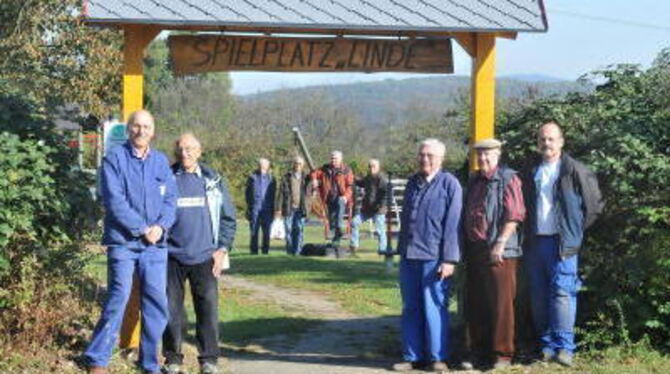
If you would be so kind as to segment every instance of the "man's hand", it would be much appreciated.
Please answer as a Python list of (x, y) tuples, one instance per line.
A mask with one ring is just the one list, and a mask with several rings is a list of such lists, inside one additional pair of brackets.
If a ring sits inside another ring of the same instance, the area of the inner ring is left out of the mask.
[(319, 185), (319, 183), (317, 179), (313, 179), (311, 183), (312, 183), (312, 187), (315, 189), (317, 189)]
[(505, 242), (499, 241), (497, 241), (493, 246), (491, 249), (490, 258), (490, 262), (493, 264), (498, 265), (502, 263), (503, 261), (503, 255), (505, 247)]
[(453, 275), (455, 268), (454, 264), (448, 263), (441, 263), (438, 269), (438, 275), (441, 280), (442, 280), (449, 277), (449, 276)]
[(341, 199), (345, 205), (347, 204), (347, 200), (346, 196), (342, 196), (340, 197)]
[(214, 276), (214, 277), (218, 279), (222, 274), (223, 270), (223, 264), (224, 258), (227, 253), (222, 250), (217, 250), (212, 254), (213, 262), (212, 272)]
[(146, 241), (150, 244), (155, 244), (159, 241), (163, 234), (163, 228), (158, 225), (153, 225), (148, 228), (144, 234), (144, 237)]

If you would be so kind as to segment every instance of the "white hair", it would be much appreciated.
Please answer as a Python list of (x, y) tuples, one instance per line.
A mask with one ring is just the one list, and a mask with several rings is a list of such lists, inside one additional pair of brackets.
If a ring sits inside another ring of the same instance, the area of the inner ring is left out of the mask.
[(298, 155), (293, 158), (293, 162), (296, 163), (306, 164), (305, 163), (305, 162), (304, 158)]
[(380, 165), (380, 161), (378, 159), (374, 158), (370, 159), (369, 158), (368, 164), (373, 164), (373, 163), (377, 165)]
[(267, 163), (269, 166), (270, 162), (267, 158), (260, 158), (259, 157), (258, 162), (259, 165), (263, 163)]
[(343, 156), (342, 152), (338, 150), (335, 150), (331, 152), (331, 157), (336, 157), (342, 159), (343, 157)]
[(440, 157), (444, 157), (446, 152), (446, 147), (444, 143), (439, 140), (435, 138), (429, 138), (422, 141), (419, 146), (418, 150), (419, 154), (424, 147), (429, 147), (435, 151), (436, 155)]

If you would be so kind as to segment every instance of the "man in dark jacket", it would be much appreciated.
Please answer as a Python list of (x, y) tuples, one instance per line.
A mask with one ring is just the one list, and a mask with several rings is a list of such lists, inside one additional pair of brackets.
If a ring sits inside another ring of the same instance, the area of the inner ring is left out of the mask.
[(307, 212), (306, 207), (306, 192), (308, 180), (303, 170), (305, 162), (302, 157), (296, 156), (293, 161), (293, 170), (286, 173), (281, 179), (279, 191), (276, 201), (276, 215), (281, 215), (284, 221), (286, 240), (286, 250), (288, 254), (296, 255), (300, 254), (302, 246), (303, 238), (304, 223)]
[(581, 282), (578, 276), (578, 254), (584, 239), (584, 231), (592, 225), (603, 209), (603, 203), (595, 174), (582, 164), (563, 152), (564, 139), (561, 128), (553, 121), (540, 126), (537, 138), (540, 157), (533, 159), (523, 171), (522, 176), (525, 203), (528, 211), (526, 235), (525, 265), (528, 273), (532, 313), (543, 359), (547, 361), (553, 359), (566, 366), (571, 366), (575, 348), (574, 335), (577, 295)]
[(464, 219), (463, 223), (465, 244), (464, 257), (466, 265), (466, 307), (465, 313), (470, 339), (471, 358), (485, 367), (492, 361), (496, 370), (509, 366), (514, 353), (515, 327), (515, 312), (514, 303), (516, 292), (516, 275), (519, 257), (521, 257), (521, 242), (517, 232), (517, 225), (525, 219), (525, 209), (520, 178), (514, 170), (499, 164), (502, 143), (496, 139), (484, 139), (472, 145), (476, 151), (479, 170), (470, 177), (465, 202)]
[(378, 241), (378, 254), (385, 254), (387, 249), (386, 226), (387, 199), (389, 186), (387, 177), (382, 173), (379, 160), (372, 158), (369, 162), (369, 173), (363, 178), (354, 182), (362, 193), (360, 212), (356, 212), (352, 221), (350, 250), (355, 253), (359, 246), (359, 240), (360, 225), (367, 220), (373, 220), (375, 227), (375, 231)]
[(274, 178), (270, 173), (270, 161), (262, 157), (258, 162), (258, 170), (248, 177), (245, 193), (247, 208), (247, 218), (250, 223), (250, 254), (258, 254), (258, 241), (259, 231), (262, 231), (262, 245), (261, 249), (263, 254), (268, 254), (269, 250), (270, 236), (270, 229), (272, 224), (275, 201), (276, 186)]
[(185, 133), (175, 143), (175, 151), (178, 161), (173, 167), (178, 189), (177, 214), (175, 223), (169, 232), (168, 243), (168, 253), (167, 290), (169, 310), (169, 318), (167, 327), (163, 335), (163, 353), (165, 357), (165, 372), (169, 374), (178, 374), (184, 357), (181, 348), (186, 328), (187, 319), (184, 313), (184, 290), (185, 280), (189, 281), (196, 317), (196, 336), (199, 353), (198, 359), (202, 374), (211, 374), (218, 373), (217, 362), (219, 354), (218, 335), (218, 286), (217, 281), (225, 267), (226, 258), (232, 245), (236, 229), (235, 210), (225, 181), (214, 171), (198, 161), (201, 154), (201, 144), (193, 134)]
[(436, 139), (428, 139), (421, 143), (418, 154), (419, 171), (409, 179), (404, 196), (398, 250), (401, 256), (399, 273), (402, 302), (401, 332), (403, 362), (393, 365), (395, 371), (410, 371), (419, 366), (430, 365), (432, 370), (441, 372), (447, 369), (445, 362), (449, 348), (449, 287), (455, 264), (460, 260), (459, 231), (462, 203), (462, 189), (457, 179), (451, 174), (441, 169), (446, 149), (445, 145)]

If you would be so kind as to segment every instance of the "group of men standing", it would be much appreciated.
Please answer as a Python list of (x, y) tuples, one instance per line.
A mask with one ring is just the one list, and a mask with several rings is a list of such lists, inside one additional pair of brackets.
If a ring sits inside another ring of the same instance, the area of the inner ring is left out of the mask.
[(577, 294), (581, 284), (577, 269), (578, 255), (584, 240), (584, 233), (602, 211), (603, 203), (595, 175), (582, 164), (563, 152), (564, 140), (562, 130), (556, 122), (547, 122), (538, 129), (537, 142), (539, 157), (532, 157), (520, 173), (499, 163), (503, 144), (492, 138), (474, 143), (478, 169), (469, 179), (465, 194), (455, 176), (441, 169), (445, 153), (445, 145), (434, 138), (421, 143), (418, 153), (418, 172), (409, 179), (405, 192), (398, 249), (400, 253), (400, 283), (403, 305), (401, 323), (403, 361), (393, 366), (397, 372), (426, 367), (435, 371), (447, 370), (446, 361), (454, 346), (449, 337), (448, 291), (455, 264), (463, 258), (465, 265), (465, 282), (466, 356), (461, 364), (465, 368), (503, 368), (509, 366), (515, 353), (515, 305), (517, 269), (521, 260), (528, 281), (533, 325), (542, 362), (552, 360), (571, 367), (575, 349), (574, 334)]
[(299, 255), (302, 249), (304, 225), (311, 196), (310, 191), (315, 191), (323, 202), (333, 245), (339, 247), (346, 230), (345, 216), (351, 217), (351, 230), (350, 249), (354, 253), (360, 244), (360, 227), (366, 220), (373, 220), (375, 227), (375, 234), (378, 239), (378, 250), (381, 255), (387, 251), (386, 227), (386, 214), (389, 185), (387, 177), (382, 173), (379, 160), (371, 159), (368, 164), (369, 172), (362, 178), (356, 179), (351, 168), (343, 162), (343, 154), (339, 151), (333, 151), (330, 156), (330, 162), (310, 173), (304, 172), (305, 160), (297, 155), (293, 160), (292, 168), (281, 177), (278, 190), (270, 169), (270, 161), (262, 157), (258, 162), (258, 169), (248, 177), (245, 192), (247, 207), (247, 218), (250, 224), (250, 252), (255, 255), (259, 253), (258, 248), (259, 234), (261, 234), (261, 253), (268, 254), (273, 216), (283, 218), (286, 238), (286, 252), (293, 255)]
[[(577, 296), (581, 281), (577, 272), (578, 256), (586, 231), (604, 208), (594, 173), (562, 151), (565, 140), (558, 124), (550, 121), (539, 128), (537, 138), (539, 157), (533, 157), (521, 173), (499, 164), (503, 143), (493, 138), (474, 143), (479, 170), (471, 175), (464, 194), (458, 179), (442, 168), (447, 147), (435, 138), (421, 142), (417, 156), (418, 172), (409, 178), (404, 194), (398, 250), (401, 256), (399, 274), (402, 302), (401, 333), (403, 361), (393, 366), (398, 372), (423, 367), (443, 371), (452, 344), (449, 338), (449, 288), (456, 264), (463, 258), (466, 271), (465, 312), (468, 332), (467, 347), (470, 354), (464, 365), (506, 367), (514, 357), (516, 275), (522, 261), (528, 280), (532, 314), (541, 359), (571, 365), (575, 348), (574, 335)], [(104, 374), (117, 339), (134, 276), (138, 278), (141, 291), (142, 328), (139, 363), (146, 373), (159, 373), (158, 344), (161, 339), (166, 374), (179, 374), (186, 319), (184, 311), (185, 280), (190, 284), (196, 316), (196, 333), (201, 374), (218, 373), (218, 279), (225, 265), (236, 231), (235, 211), (225, 179), (199, 161), (203, 147), (191, 133), (181, 135), (175, 145), (176, 162), (171, 168), (165, 155), (149, 146), (154, 134), (154, 119), (148, 111), (133, 112), (128, 121), (129, 142), (112, 149), (104, 158), (101, 174), (101, 190), (106, 212), (103, 242), (108, 248), (108, 296), (85, 356), (92, 374)], [(283, 216), (286, 227), (286, 252), (300, 254), (308, 188), (316, 188), (326, 207), (334, 244), (338, 245), (344, 233), (344, 215), (356, 213), (352, 221), (351, 249), (359, 247), (359, 225), (370, 218), (374, 221), (381, 254), (387, 249), (384, 217), (389, 189), (378, 160), (369, 160), (369, 174), (356, 181), (350, 168), (342, 162), (342, 152), (333, 151), (329, 163), (307, 175), (304, 161), (300, 156), (293, 159), (292, 169), (282, 176), (277, 191), (268, 160), (260, 159), (258, 171), (248, 178), (246, 193), (251, 234), (251, 254), (258, 254), (258, 235), (262, 231), (261, 253), (269, 253), (269, 226), (274, 214)], [(364, 191), (360, 206), (354, 209), (356, 184)]]

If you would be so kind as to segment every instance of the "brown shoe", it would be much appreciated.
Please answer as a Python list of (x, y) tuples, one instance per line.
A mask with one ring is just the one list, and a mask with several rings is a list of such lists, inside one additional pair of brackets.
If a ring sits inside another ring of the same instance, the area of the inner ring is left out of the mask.
[(108, 374), (108, 372), (106, 368), (105, 367), (93, 366), (88, 369), (88, 373), (91, 374)]

